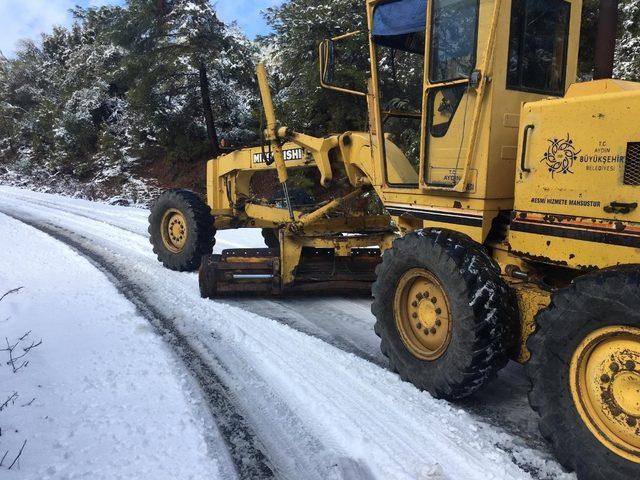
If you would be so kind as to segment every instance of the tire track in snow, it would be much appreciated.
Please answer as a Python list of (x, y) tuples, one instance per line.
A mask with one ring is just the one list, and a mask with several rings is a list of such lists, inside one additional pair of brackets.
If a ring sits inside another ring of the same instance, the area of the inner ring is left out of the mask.
[[(316, 305), (315, 301), (309, 305), (301, 304), (297, 298), (278, 299), (262, 298), (257, 302), (249, 298), (238, 297), (236, 298), (221, 298), (216, 301), (271, 319), (305, 334), (319, 339), (343, 351), (354, 355), (387, 370), (389, 369), (387, 360), (377, 349), (377, 341), (373, 351), (368, 348), (367, 342), (360, 343), (361, 338), (356, 338), (352, 331), (344, 332), (345, 328), (353, 321), (349, 314), (343, 313), (327, 304), (333, 301), (337, 297), (324, 298), (318, 303), (325, 302), (321, 305)], [(327, 318), (331, 319), (331, 327), (323, 323)]]
[[(133, 284), (104, 258), (89, 249), (64, 229), (49, 223), (39, 223), (34, 220), (20, 217), (12, 213), (0, 210), (3, 214), (32, 227), (71, 247), (105, 274), (119, 292), (135, 305), (139, 313), (151, 324), (183, 362), (186, 367), (192, 374), (203, 391), (208, 402), (208, 406), (225, 441), (230, 455), (236, 468), (239, 478), (260, 480), (275, 478), (273, 470), (255, 434), (235, 405), (228, 390), (213, 369), (189, 343), (187, 339), (174, 327), (172, 320), (146, 302), (138, 288)], [(211, 351), (214, 361), (219, 362)]]
[(116, 228), (125, 232), (142, 236), (140, 232), (127, 228), (115, 223), (104, 220), (104, 218), (100, 218), (84, 213), (80, 213), (80, 209), (68, 208), (64, 209), (55, 203), (42, 200), (38, 200), (27, 197), (17, 197), (21, 201), (60, 212), (94, 221), (100, 222), (111, 227)]
[[(329, 303), (302, 302), (294, 296), (284, 301), (277, 299), (260, 299), (257, 303), (254, 299), (240, 297), (229, 299), (220, 299), (219, 302), (261, 315), (288, 326), (305, 334), (319, 339), (341, 350), (359, 357), (388, 371), (387, 360), (379, 353), (377, 337), (373, 336), (375, 343), (362, 332), (368, 328), (366, 317), (370, 312), (366, 305), (356, 300), (342, 297), (331, 298)], [(513, 364), (501, 372), (499, 378), (472, 398), (457, 404), (476, 418), (514, 436), (517, 444), (548, 452), (548, 446), (542, 439), (537, 428), (537, 417), (530, 412), (525, 394), (514, 393), (514, 388), (519, 392), (529, 389), (520, 385), (524, 380)], [(104, 224), (130, 234), (147, 239), (143, 233), (131, 230), (111, 221), (105, 221), (103, 215), (97, 212), (93, 216), (88, 209), (45, 201), (19, 195), (21, 201), (73, 217), (83, 218)], [(536, 478), (547, 478), (521, 457), (513, 462), (529, 471)], [(514, 445), (499, 445), (500, 449), (509, 452), (514, 450)], [(81, 232), (69, 231), (70, 235), (82, 236)], [(333, 311), (331, 315), (327, 315), (327, 309)], [(358, 324), (355, 329), (353, 324), (356, 319)], [(331, 318), (333, 322), (327, 322), (327, 317)]]
[[(62, 240), (64, 243), (71, 244), (67, 239), (74, 241), (93, 255), (97, 256), (98, 260), (98, 265), (104, 272), (103, 263), (105, 262), (109, 265), (111, 269), (117, 272), (120, 271), (120, 277), (124, 279), (124, 283), (127, 284), (135, 290), (137, 288), (137, 282), (132, 282), (127, 276), (124, 269), (123, 271), (107, 254), (93, 253), (100, 248), (92, 248), (96, 239), (89, 238), (94, 235), (92, 234), (88, 237), (81, 231), (77, 231), (73, 229), (70, 230), (60, 227), (45, 219), (39, 219), (40, 215), (34, 216), (30, 213), (25, 212), (22, 216), (25, 216), (33, 222), (35, 227), (47, 233), (52, 234), (46, 229), (52, 229), (57, 234), (62, 236)], [(508, 452), (513, 452), (515, 449), (515, 454), (512, 454), (512, 462), (528, 471), (532, 474), (534, 478), (555, 478), (555, 474), (548, 475), (544, 470), (540, 471), (535, 464), (531, 464), (525, 456), (523, 457), (521, 448), (513, 445), (509, 440), (505, 445), (497, 445), (499, 449)], [(59, 205), (53, 206), (47, 206), (41, 205), (41, 207), (60, 213), (65, 213), (71, 217), (77, 216), (79, 217), (92, 218), (82, 215), (78, 215), (77, 212), (70, 211), (63, 206)], [(310, 335), (317, 337), (321, 340), (333, 345), (332, 337), (332, 331), (328, 331), (321, 335)], [(113, 225), (108, 222), (99, 221), (98, 219), (90, 219), (101, 223), (108, 224), (114, 227), (118, 227), (118, 230), (133, 234), (135, 233), (136, 237), (143, 237), (143, 234), (128, 231), (117, 225)], [(217, 370), (220, 374), (217, 378), (224, 377), (224, 365), (220, 362), (216, 362), (220, 364), (215, 366), (215, 358), (213, 369), (223, 369), (221, 370)], [(138, 296), (144, 309), (148, 307), (148, 301), (145, 302), (144, 298), (145, 298), (144, 292), (138, 291)], [(266, 315), (266, 316), (278, 321), (281, 320), (273, 316), (273, 314), (277, 315), (282, 308), (278, 308)], [(287, 304), (288, 310), (290, 307), (292, 311), (296, 311), (295, 317), (302, 319), (304, 316), (301, 311), (297, 312), (298, 308), (292, 308)], [(209, 349), (203, 354), (207, 358), (214, 356), (213, 352)], [(300, 325), (294, 326), (296, 325), (290, 325), (297, 330), (301, 330), (308, 335), (309, 333), (300, 328)], [(339, 344), (334, 346), (343, 350), (345, 350), (345, 344)], [(31, 224), (30, 222), (18, 217), (17, 219), (26, 223)], [(359, 308), (366, 310), (366, 307), (356, 302), (359, 306)], [(357, 356), (362, 357), (358, 352), (350, 351)], [(26, 204), (33, 203), (37, 203), (30, 200), (26, 200)], [(352, 338), (348, 343), (354, 344), (354, 340)], [(345, 300), (350, 304), (355, 303), (349, 300)], [(485, 415), (479, 415), (481, 421)], [(261, 478), (253, 476), (249, 475), (250, 478)], [(173, 319), (165, 319), (171, 323)], [(14, 215), (8, 214), (10, 216), (16, 218)], [(345, 312), (345, 316), (349, 316), (350, 315)], [(304, 309), (302, 305), (297, 306)], [(298, 323), (296, 318), (294, 323)], [(13, 211), (13, 208), (8, 208), (12, 211)], [(16, 213), (16, 215), (21, 215), (20, 213)], [(284, 324), (289, 322), (280, 322)], [(371, 361), (371, 359), (367, 358), (365, 359)], [(56, 238), (56, 235), (52, 235)], [(241, 308), (239, 305), (235, 305)], [(496, 424), (493, 422), (489, 422), (491, 423)]]
[[(382, 368), (388, 369), (387, 360), (379, 353), (377, 337), (375, 343), (375, 349), (371, 351), (361, 347), (360, 342), (363, 338), (354, 338), (353, 331), (345, 335), (338, 329), (328, 328), (320, 322), (321, 316), (326, 319), (326, 303), (321, 311), (325, 312), (321, 315), (317, 315), (295, 303), (291, 305), (278, 299), (262, 298), (260, 305), (256, 305), (245, 298), (223, 298), (218, 301), (264, 316), (326, 342), (346, 352), (351, 353)], [(56, 212), (74, 216), (98, 222), (128, 233), (148, 239), (146, 232), (142, 233), (105, 219), (103, 214), (92, 214), (85, 208), (58, 204), (54, 202), (33, 198), (28, 195), (15, 195), (19, 200), (34, 205), (50, 209)], [(331, 317), (337, 325), (347, 325), (353, 322), (355, 317), (329, 304), (329, 307), (334, 312)], [(216, 239), (216, 245), (226, 245), (236, 248), (243, 248), (243, 245), (223, 239)], [(360, 305), (348, 299), (335, 297), (337, 301), (361, 309)], [(364, 308), (366, 314), (370, 314), (370, 308)], [(270, 307), (265, 312), (265, 305)], [(335, 318), (340, 318), (336, 323)], [(289, 300), (295, 302), (295, 298)]]

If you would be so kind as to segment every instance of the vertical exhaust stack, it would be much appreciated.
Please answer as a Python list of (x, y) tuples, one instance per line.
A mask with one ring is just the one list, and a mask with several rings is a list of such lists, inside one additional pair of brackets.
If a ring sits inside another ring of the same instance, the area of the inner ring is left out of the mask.
[(613, 74), (615, 50), (617, 33), (618, 9), (618, 4), (619, 0), (600, 0), (599, 18), (596, 43), (595, 58), (595, 67), (594, 78), (595, 80), (612, 78)]

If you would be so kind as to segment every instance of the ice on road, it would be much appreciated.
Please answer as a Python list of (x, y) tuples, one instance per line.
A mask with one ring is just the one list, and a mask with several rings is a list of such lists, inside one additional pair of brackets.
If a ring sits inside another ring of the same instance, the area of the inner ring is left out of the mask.
[[(455, 405), (435, 399), (404, 382), (385, 368), (384, 361), (371, 347), (377, 345), (367, 301), (355, 299), (299, 299), (295, 301), (262, 299), (218, 302), (200, 299), (196, 275), (167, 271), (156, 261), (147, 239), (146, 210), (105, 205), (0, 186), (0, 211), (45, 231), (53, 232), (60, 241), (72, 244), (100, 267), (114, 273), (130, 300), (149, 306), (182, 336), (228, 390), (231, 403), (255, 435), (255, 445), (268, 459), (273, 476), (280, 478), (415, 479), (490, 479), (569, 478), (540, 445), (486, 422)], [(201, 403), (194, 381), (185, 379), (182, 384), (183, 405), (192, 406), (189, 439), (182, 433), (169, 440), (172, 446), (200, 442), (192, 455), (211, 455), (216, 449), (202, 440), (214, 430), (203, 413), (200, 423), (193, 416)], [(135, 316), (133, 308), (129, 307), (130, 317), (119, 316), (110, 334), (104, 334), (91, 346), (100, 358), (128, 355), (121, 331), (136, 332), (145, 322)], [(76, 282), (55, 284), (55, 280), (36, 270), (30, 277), (39, 279), (44, 310), (52, 310), (58, 301), (70, 302), (68, 309), (87, 298), (76, 294)], [(260, 246), (260, 233), (255, 231), (218, 232), (216, 249)], [(156, 382), (174, 376), (177, 366), (145, 361), (139, 375)], [(112, 286), (103, 284), (99, 294), (104, 306), (123, 301)], [(145, 410), (161, 403), (139, 394), (130, 408)], [(14, 247), (13, 255), (22, 259), (33, 255), (31, 242)], [(113, 369), (113, 382), (134, 382), (135, 375)], [(16, 264), (16, 271), (1, 272), (3, 284), (17, 282), (20, 266)], [(69, 401), (66, 414), (72, 416), (79, 411), (78, 401)], [(207, 468), (225, 471), (225, 463), (213, 458)], [(98, 309), (84, 313), (89, 324), (102, 314)], [(142, 443), (154, 432), (131, 434)], [(148, 333), (154, 349), (161, 348), (161, 340)], [(0, 252), (0, 265), (4, 266), (9, 254), (7, 248)], [(76, 370), (96, 368), (79, 361), (73, 365)], [(222, 420), (214, 405), (208, 405), (219, 425)], [(134, 350), (144, 356), (147, 344), (137, 344)], [(189, 478), (151, 475), (134, 478)], [(75, 345), (68, 345), (68, 355), (73, 356)], [(44, 293), (51, 283), (51, 298)], [(76, 265), (77, 259), (62, 262)], [(162, 378), (162, 370), (172, 373)], [(36, 460), (27, 456), (23, 463)], [(46, 338), (51, 332), (38, 333)], [(75, 256), (65, 247), (66, 255)]]

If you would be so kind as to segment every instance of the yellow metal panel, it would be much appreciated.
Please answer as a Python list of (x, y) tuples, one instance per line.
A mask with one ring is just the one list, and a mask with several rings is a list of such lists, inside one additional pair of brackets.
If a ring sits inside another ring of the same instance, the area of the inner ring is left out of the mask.
[(547, 307), (551, 301), (551, 294), (538, 288), (534, 285), (521, 283), (512, 285), (516, 295), (518, 303), (520, 316), (520, 337), (519, 346), (516, 359), (519, 363), (525, 363), (530, 359), (531, 355), (526, 346), (526, 343), (530, 335), (534, 333), (536, 329), (535, 317), (540, 310)]
[(567, 92), (565, 98), (569, 98), (581, 96), (594, 95), (609, 93), (617, 93), (626, 91), (639, 90), (640, 88), (640, 83), (611, 79), (605, 79), (589, 82), (585, 82), (573, 84)]
[(640, 248), (628, 247), (560, 237), (535, 233), (520, 232), (511, 230), (509, 234), (509, 243), (514, 254), (522, 255), (531, 259), (551, 263), (557, 263), (568, 267), (582, 269), (603, 268), (623, 264), (640, 263)]
[[(247, 216), (254, 219), (271, 222), (276, 225), (290, 222), (289, 212), (285, 209), (276, 208), (271, 206), (267, 206), (251, 204), (246, 205), (244, 210)], [(300, 219), (301, 213), (299, 212), (294, 212), (294, 217), (296, 221)]]
[[(639, 187), (623, 183), (628, 143), (640, 141), (640, 133), (632, 119), (640, 117), (640, 90), (625, 82), (604, 81), (572, 87), (570, 96), (557, 100), (548, 100), (526, 104), (523, 108), (521, 134), (524, 138), (526, 125), (530, 125), (526, 152), (520, 145), (518, 157), (525, 162), (518, 170), (516, 180), (515, 218), (509, 241), (513, 250), (533, 257), (537, 256), (576, 268), (594, 266), (599, 267), (640, 261), (639, 250), (640, 243), (632, 238), (640, 220), (640, 210), (631, 207), (628, 212), (611, 210), (611, 202), (634, 205), (638, 203)], [(549, 236), (564, 238), (546, 238), (541, 232), (547, 232)]]
[[(524, 125), (534, 125), (534, 130), (530, 131), (524, 165), (530, 172), (519, 170), (516, 180), (515, 210), (561, 214), (626, 221), (640, 222), (640, 209), (625, 215), (607, 214), (604, 208), (612, 202), (634, 203), (638, 201), (639, 193), (638, 186), (623, 185), (623, 176), (628, 142), (640, 142), (640, 132), (633, 120), (640, 117), (640, 91), (632, 90), (618, 93), (587, 95), (530, 103), (523, 107), (521, 136), (524, 135)], [(523, 155), (521, 146), (519, 156)]]

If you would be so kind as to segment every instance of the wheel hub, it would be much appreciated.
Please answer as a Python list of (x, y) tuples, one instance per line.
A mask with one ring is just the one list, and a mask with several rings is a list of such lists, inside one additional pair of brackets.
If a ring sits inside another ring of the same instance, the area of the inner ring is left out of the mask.
[(424, 269), (412, 269), (403, 275), (398, 284), (394, 302), (394, 315), (397, 327), (403, 342), (412, 354), (420, 359), (432, 361), (440, 357), (446, 350), (449, 344), (451, 336), (451, 324), (448, 300), (441, 284), (432, 273)]
[(571, 364), (571, 391), (576, 408), (587, 426), (600, 442), (616, 453), (636, 463), (640, 463), (640, 329), (622, 326), (604, 328), (593, 332), (584, 339), (574, 354)]
[(624, 414), (635, 419), (640, 417), (640, 373), (625, 371), (615, 376), (611, 384), (611, 390), (614, 402), (619, 406)]
[(171, 209), (164, 213), (161, 225), (161, 233), (164, 246), (173, 253), (179, 253), (184, 249), (188, 236), (187, 222), (182, 212), (175, 209)]

